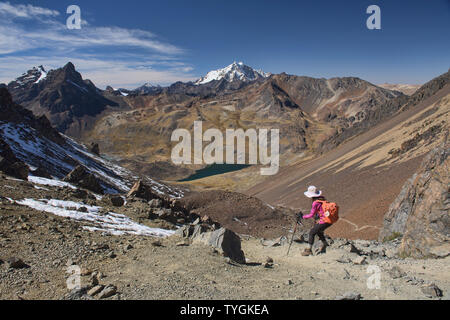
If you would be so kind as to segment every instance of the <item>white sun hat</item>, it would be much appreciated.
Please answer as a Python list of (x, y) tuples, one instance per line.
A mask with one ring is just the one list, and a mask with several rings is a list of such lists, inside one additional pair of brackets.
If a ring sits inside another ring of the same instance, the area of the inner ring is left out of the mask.
[(308, 189), (308, 191), (304, 192), (304, 194), (306, 197), (311, 198), (318, 197), (322, 195), (322, 191), (318, 190), (315, 186), (310, 186)]

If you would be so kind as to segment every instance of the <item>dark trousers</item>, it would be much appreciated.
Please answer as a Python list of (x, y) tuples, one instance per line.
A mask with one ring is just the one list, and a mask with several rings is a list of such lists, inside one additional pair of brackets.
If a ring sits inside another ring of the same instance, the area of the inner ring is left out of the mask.
[(316, 235), (317, 235), (322, 242), (326, 242), (324, 231), (332, 225), (330, 224), (315, 224), (313, 228), (311, 230), (309, 234), (309, 244), (312, 245), (314, 244), (314, 239)]

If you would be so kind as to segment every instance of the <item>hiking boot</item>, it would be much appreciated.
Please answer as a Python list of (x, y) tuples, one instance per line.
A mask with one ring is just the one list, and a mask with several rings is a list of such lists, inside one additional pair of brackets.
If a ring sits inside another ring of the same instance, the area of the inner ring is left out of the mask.
[(308, 256), (312, 255), (312, 250), (310, 248), (306, 248), (304, 251), (303, 253), (302, 251), (302, 256)]
[(327, 243), (323, 243), (319, 251), (319, 253), (326, 253), (326, 250), (329, 245)]

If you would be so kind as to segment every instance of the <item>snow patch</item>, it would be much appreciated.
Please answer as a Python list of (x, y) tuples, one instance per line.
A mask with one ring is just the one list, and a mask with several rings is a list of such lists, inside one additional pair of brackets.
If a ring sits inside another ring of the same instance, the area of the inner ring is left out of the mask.
[(43, 67), (39, 67), (37, 68), (38, 70), (41, 74), (39, 78), (34, 82), (36, 84), (40, 82), (46, 78), (47, 77), (47, 73), (44, 69)]
[[(49, 200), (44, 200), (24, 199), (15, 203), (29, 207), (39, 211), (42, 211), (59, 216), (89, 223), (82, 228), (90, 231), (99, 231), (118, 236), (127, 234), (134, 235), (147, 236), (163, 238), (173, 235), (175, 231), (156, 228), (151, 228), (137, 223), (133, 221), (125, 215), (109, 212), (104, 215), (100, 214), (101, 207), (95, 206), (89, 206), (80, 202), (66, 201), (53, 199)], [(86, 208), (86, 212), (77, 211), (82, 207)]]
[(49, 179), (41, 177), (32, 176), (28, 176), (28, 181), (33, 183), (36, 184), (49, 186), (62, 187), (68, 187), (72, 189), (77, 189), (76, 187), (69, 183), (65, 182), (55, 179)]

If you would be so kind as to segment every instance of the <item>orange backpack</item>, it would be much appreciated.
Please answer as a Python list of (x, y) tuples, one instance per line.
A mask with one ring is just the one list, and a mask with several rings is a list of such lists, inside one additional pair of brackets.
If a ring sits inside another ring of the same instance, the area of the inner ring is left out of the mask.
[(322, 209), (324, 213), (322, 218), (323, 222), (330, 224), (332, 224), (336, 223), (339, 219), (339, 208), (337, 204), (335, 203), (330, 202), (326, 201), (319, 201), (322, 205)]

